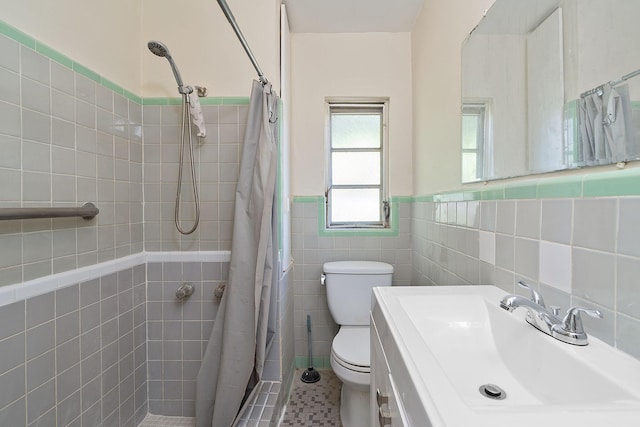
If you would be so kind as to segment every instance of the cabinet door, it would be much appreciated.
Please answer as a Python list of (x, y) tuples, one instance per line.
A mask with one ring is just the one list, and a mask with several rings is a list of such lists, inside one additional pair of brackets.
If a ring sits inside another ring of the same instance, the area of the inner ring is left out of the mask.
[[(385, 423), (381, 424), (380, 411), (384, 411), (389, 412), (388, 401), (389, 395), (392, 391), (389, 379), (389, 368), (384, 354), (379, 336), (372, 318), (371, 321), (371, 367), (370, 406), (372, 426), (379, 427), (385, 427)], [(390, 425), (386, 423), (386, 427)]]
[(391, 392), (389, 399), (389, 411), (391, 418), (391, 427), (411, 427), (412, 425), (409, 421), (405, 411), (404, 407), (400, 398), (401, 395), (393, 378), (392, 374), (389, 374), (389, 383)]
[(397, 386), (394, 381), (375, 324), (372, 318), (371, 327), (371, 414), (372, 425), (376, 427), (409, 427), (411, 426), (405, 413), (402, 403), (398, 398), (399, 394)]

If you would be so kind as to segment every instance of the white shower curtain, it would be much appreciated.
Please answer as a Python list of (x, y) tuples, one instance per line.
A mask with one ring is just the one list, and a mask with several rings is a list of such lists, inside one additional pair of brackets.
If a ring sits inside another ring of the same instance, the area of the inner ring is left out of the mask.
[(260, 380), (264, 364), (267, 326), (273, 266), (272, 241), (272, 213), (276, 179), (277, 161), (276, 131), (278, 107), (278, 99), (270, 84), (263, 85), (254, 80), (236, 195), (232, 244), (228, 283), (225, 289), (197, 379), (196, 404), (196, 427), (230, 427), (240, 407), (249, 381)]

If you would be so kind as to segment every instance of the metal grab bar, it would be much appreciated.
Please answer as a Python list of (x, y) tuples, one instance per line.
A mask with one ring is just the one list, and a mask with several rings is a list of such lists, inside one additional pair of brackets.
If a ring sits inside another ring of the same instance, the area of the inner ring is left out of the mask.
[(94, 204), (89, 202), (80, 207), (62, 207), (40, 208), (0, 208), (0, 220), (34, 219), (39, 218), (81, 217), (87, 220), (93, 219), (99, 213), (99, 209)]

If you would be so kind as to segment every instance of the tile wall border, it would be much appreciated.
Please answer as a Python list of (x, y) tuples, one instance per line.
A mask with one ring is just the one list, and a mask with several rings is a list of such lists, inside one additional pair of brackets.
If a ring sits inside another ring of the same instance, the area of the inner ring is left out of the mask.
[(228, 262), (230, 258), (230, 251), (208, 251), (176, 252), (169, 251), (165, 252), (143, 252), (89, 266), (84, 267), (51, 275), (20, 283), (0, 287), (0, 307), (50, 292), (76, 284), (91, 280), (135, 266), (152, 262)]
[[(18, 29), (1, 20), (0, 21), (0, 34), (5, 36), (65, 67), (78, 73), (124, 97), (140, 105), (178, 105), (182, 102), (180, 97), (151, 97), (143, 98), (124, 88), (104, 77), (87, 67), (39, 41)], [(250, 97), (204, 97), (199, 99), (202, 105), (245, 105), (249, 104)]]

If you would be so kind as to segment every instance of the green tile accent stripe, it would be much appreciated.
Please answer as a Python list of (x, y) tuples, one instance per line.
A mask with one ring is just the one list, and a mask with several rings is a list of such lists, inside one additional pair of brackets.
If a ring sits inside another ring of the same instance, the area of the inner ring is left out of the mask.
[(393, 204), (393, 202), (404, 203), (411, 203), (412, 201), (412, 197), (410, 196), (390, 196), (390, 200)]
[(434, 199), (433, 195), (423, 195), (421, 196), (416, 196), (412, 197), (412, 201), (415, 202), (433, 202), (434, 200)]
[(134, 102), (141, 104), (141, 97), (137, 96), (105, 78), (96, 72), (75, 61), (45, 44), (40, 42), (18, 29), (1, 20), (0, 21), (0, 34), (4, 35), (26, 47), (31, 49), (56, 62), (67, 68), (68, 68), (121, 95)]
[[(320, 356), (312, 358), (312, 367), (317, 370), (324, 369), (331, 369), (330, 356)], [(295, 368), (309, 368), (308, 361), (308, 356), (295, 356)]]
[(159, 97), (148, 97), (143, 99), (143, 105), (148, 106), (153, 106), (174, 105), (180, 105), (183, 99), (179, 98)]
[(207, 97), (205, 98), (200, 98), (200, 101), (201, 105), (223, 105), (224, 103), (224, 97)]
[(537, 191), (536, 190), (536, 183), (515, 183), (506, 185), (504, 190), (505, 194), (505, 199), (535, 199)]
[[(18, 29), (1, 20), (0, 21), (0, 33), (9, 38), (78, 73), (140, 105), (177, 105), (181, 103), (181, 97), (152, 98), (143, 98), (127, 90), (96, 72), (75, 61), (45, 44), (40, 42)], [(249, 105), (250, 97), (206, 97), (200, 99), (200, 103), (204, 105)]]
[[(199, 99), (200, 103), (203, 105), (249, 105), (250, 97), (204, 97)], [(179, 105), (183, 102), (181, 97), (148, 97), (142, 99), (142, 105), (154, 105), (158, 106), (167, 105)]]
[(123, 95), (128, 99), (140, 105), (142, 105), (142, 98), (125, 89), (123, 91)]
[(98, 83), (102, 82), (101, 81), (101, 76), (97, 73), (86, 67), (74, 61), (72, 69), (78, 73)]
[(502, 200), (505, 198), (505, 194), (504, 187), (496, 187), (494, 188), (490, 188), (482, 191), (481, 201), (482, 200)]
[(607, 166), (605, 171), (593, 171), (579, 175), (575, 175), (539, 178), (531, 181), (491, 185), (485, 189), (466, 192), (457, 191), (411, 197), (413, 202), (446, 202), (466, 200), (498, 200), (560, 198), (601, 197), (640, 196), (640, 167), (632, 164), (623, 170), (615, 169), (615, 165)]
[(73, 68), (73, 60), (46, 45), (36, 41), (35, 50), (39, 53), (64, 66), (68, 68)]
[(317, 204), (318, 234), (322, 236), (350, 237), (354, 236), (363, 237), (388, 236), (397, 236), (399, 233), (399, 221), (400, 203), (410, 203), (414, 200), (412, 196), (394, 196), (390, 197), (391, 211), (391, 221), (390, 228), (384, 229), (325, 229), (325, 221), (324, 196), (292, 196), (293, 203), (313, 203)]
[(1, 20), (0, 21), (0, 33), (8, 37), (25, 46), (34, 50), (36, 49), (36, 40), (14, 27), (13, 27)]
[(581, 197), (582, 193), (582, 176), (568, 176), (566, 177), (560, 177), (552, 180), (539, 182), (537, 188), (537, 198), (570, 198)]
[(248, 105), (250, 101), (250, 97), (223, 97), (223, 104), (226, 105), (237, 105), (239, 104), (244, 105)]
[(640, 174), (637, 168), (629, 170), (624, 170), (594, 175), (585, 176), (583, 183), (583, 197), (600, 197), (613, 195), (617, 196), (640, 195)]

